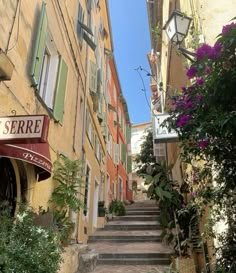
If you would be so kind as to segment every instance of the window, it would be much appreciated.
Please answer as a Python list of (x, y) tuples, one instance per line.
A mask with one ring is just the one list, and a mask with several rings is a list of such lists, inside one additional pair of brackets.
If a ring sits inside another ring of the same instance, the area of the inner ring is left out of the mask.
[(95, 154), (98, 161), (99, 162), (101, 162), (101, 146), (99, 140), (99, 139), (96, 135), (95, 138)]
[(77, 25), (77, 35), (80, 42), (81, 43), (82, 43), (83, 35), (83, 30), (82, 25), (84, 22), (84, 12), (82, 7), (80, 3), (78, 5), (78, 10)]
[[(96, 44), (94, 43), (93, 34), (92, 30), (84, 23), (85, 20), (84, 11), (80, 3), (78, 3), (78, 13), (76, 26), (76, 30), (80, 46), (82, 46), (82, 44), (83, 38), (91, 48), (94, 51), (96, 48)], [(91, 21), (91, 18), (90, 19)]]
[(59, 54), (55, 44), (48, 28), (48, 23), (46, 11), (46, 5), (47, 4), (43, 3), (40, 15), (37, 34), (36, 36), (30, 73), (31, 78), (33, 86), (38, 92), (40, 96), (46, 105), (52, 112), (56, 120), (62, 123), (64, 112), (64, 102), (66, 87), (68, 68), (63, 58)]
[(113, 148), (115, 148), (114, 151), (115, 152), (114, 157), (114, 163), (115, 165), (119, 165), (120, 159), (120, 145), (118, 144), (114, 144), (115, 147)]
[(86, 130), (88, 138), (92, 146), (94, 145), (94, 136), (92, 123), (91, 118), (89, 114), (89, 112), (87, 109), (86, 114)]
[(94, 0), (95, 6), (96, 8), (100, 8), (100, 0)]
[(39, 93), (41, 97), (49, 108), (52, 110), (53, 108), (53, 101), (54, 97), (53, 97), (56, 84), (59, 61), (60, 57), (58, 53), (55, 45), (51, 36), (49, 32), (47, 33), (46, 46), (44, 52), (43, 58), (42, 69), (39, 84)]
[(90, 60), (90, 64), (89, 79), (89, 87), (90, 91), (96, 93), (97, 91), (97, 66), (94, 62)]
[(112, 137), (110, 133), (108, 133), (107, 149), (109, 155), (112, 157)]

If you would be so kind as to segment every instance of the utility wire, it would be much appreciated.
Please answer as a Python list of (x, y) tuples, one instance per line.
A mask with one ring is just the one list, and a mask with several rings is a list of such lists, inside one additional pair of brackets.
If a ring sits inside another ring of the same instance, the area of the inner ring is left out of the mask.
[[(19, 30), (20, 14), (21, 4), (21, 0), (18, 0), (15, 11), (13, 19), (13, 21), (10, 31), (8, 40), (6, 48), (6, 53), (13, 49), (16, 45), (18, 41), (19, 35)], [(17, 26), (17, 33), (15, 42), (13, 46), (9, 49), (9, 45), (10, 43), (11, 37), (15, 23), (17, 14), (17, 10), (18, 11)]]

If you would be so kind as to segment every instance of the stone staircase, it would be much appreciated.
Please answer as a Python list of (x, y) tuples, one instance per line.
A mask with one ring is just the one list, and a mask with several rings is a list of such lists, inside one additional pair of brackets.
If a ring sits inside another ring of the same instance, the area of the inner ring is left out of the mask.
[(97, 230), (93, 235), (89, 237), (88, 244), (90, 249), (95, 249), (93, 250), (100, 254), (97, 262), (98, 265), (170, 265), (170, 256), (172, 251), (169, 247), (162, 244), (160, 237), (161, 233), (159, 221), (159, 211), (153, 202), (145, 202), (130, 205), (126, 207), (126, 216), (119, 216), (108, 222), (103, 229)]

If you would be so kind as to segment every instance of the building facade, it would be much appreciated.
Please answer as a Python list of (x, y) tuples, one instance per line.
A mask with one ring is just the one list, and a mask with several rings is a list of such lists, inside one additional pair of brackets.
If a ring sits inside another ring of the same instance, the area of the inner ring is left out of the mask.
[(130, 131), (131, 133), (131, 128), (128, 111), (127, 105), (124, 96), (123, 96), (121, 87), (116, 66), (115, 60), (111, 54), (109, 61), (107, 87), (108, 85), (108, 143), (108, 156), (107, 167), (109, 179), (108, 196), (109, 198), (108, 203), (115, 199), (123, 201), (128, 200), (132, 201), (132, 190), (130, 186), (131, 164), (130, 148), (131, 138)]
[[(88, 1), (84, 0), (76, 1), (43, 0), (28, 1), (1, 1), (0, 10), (5, 12), (1, 19), (0, 52), (0, 90), (1, 106), (0, 121), (1, 125), (0, 146), (0, 201), (7, 199), (13, 207), (13, 213), (17, 208), (18, 202), (26, 201), (37, 210), (40, 206), (45, 209), (50, 208), (49, 200), (53, 191), (57, 185), (53, 178), (53, 163), (63, 155), (72, 160), (80, 159), (84, 165), (84, 186), (81, 194), (77, 194), (84, 206), (79, 213), (71, 213), (72, 220), (75, 224), (73, 239), (77, 242), (86, 242), (88, 238), (97, 228), (104, 224), (104, 217), (98, 217), (98, 203), (104, 201), (106, 206), (115, 198), (122, 200), (131, 199), (131, 193), (128, 183), (130, 161), (128, 145), (130, 141), (129, 129), (130, 125), (127, 105), (122, 93), (114, 63), (112, 37), (109, 15), (108, 1), (104, 0)], [(109, 102), (109, 94), (112, 83), (116, 88), (115, 101)], [(112, 157), (108, 143), (112, 134)]]
[[(74, 1), (68, 5), (65, 1), (62, 5), (59, 1), (50, 1), (46, 3), (42, 1), (27, 1), (23, 3), (19, 1), (1, 2), (0, 9), (6, 11), (1, 25), (2, 29), (0, 38), (1, 56), (1, 64), (4, 76), (1, 82), (1, 116), (12, 117), (14, 127), (17, 123), (14, 117), (21, 116), (29, 119), (34, 116), (45, 116), (48, 122), (44, 124), (46, 130), (44, 142), (36, 141), (32, 142), (26, 134), (34, 130), (27, 129), (18, 119), (18, 129), (11, 132), (16, 134), (11, 138), (17, 138), (17, 134), (22, 133), (22, 141), (14, 141), (14, 146), (8, 146), (8, 152), (2, 147), (1, 155), (4, 161), (2, 171), (6, 168), (11, 170), (5, 179), (13, 180), (10, 191), (6, 182), (2, 187), (1, 196), (20, 201), (25, 200), (35, 207), (47, 207), (54, 185), (51, 179), (52, 163), (62, 154), (74, 159), (81, 157), (82, 143), (83, 107), (85, 107), (86, 61), (85, 46), (80, 48), (76, 33), (78, 4)], [(12, 65), (11, 73), (5, 70), (8, 66)], [(12, 144), (7, 141), (4, 145)], [(25, 142), (24, 146), (21, 142)]]
[[(149, 56), (150, 67), (156, 78), (156, 94), (159, 99), (161, 106), (158, 111), (153, 112), (154, 139), (156, 139), (156, 143), (165, 142), (166, 150), (166, 162), (173, 165), (172, 174), (174, 180), (178, 181), (180, 187), (184, 184), (188, 167), (181, 162), (180, 155), (181, 149), (175, 135), (168, 134), (160, 140), (157, 130), (158, 128), (157, 121), (160, 116), (160, 113), (165, 114), (170, 107), (170, 102), (168, 98), (174, 95), (177, 90), (181, 90), (181, 87), (190, 84), (186, 76), (186, 69), (190, 64), (191, 54), (188, 59), (178, 49), (178, 47), (170, 42), (163, 28), (164, 28), (173, 11), (177, 10), (181, 12), (192, 19), (189, 32), (181, 46), (188, 51), (192, 52), (200, 45), (204, 43), (211, 45), (215, 43), (218, 34), (221, 33), (222, 26), (228, 24), (235, 16), (235, 1), (225, 1), (223, 5), (221, 2), (212, 4), (212, 1), (183, 1), (179, 0), (171, 1), (147, 1), (147, 6), (152, 50)], [(207, 241), (201, 249), (193, 248), (193, 255), (195, 262), (196, 272), (204, 271), (213, 272), (214, 258), (211, 240)], [(206, 213), (199, 224), (200, 232), (204, 232), (204, 226), (208, 211), (206, 207)], [(167, 30), (171, 32), (171, 28)], [(209, 264), (207, 269), (206, 264)]]

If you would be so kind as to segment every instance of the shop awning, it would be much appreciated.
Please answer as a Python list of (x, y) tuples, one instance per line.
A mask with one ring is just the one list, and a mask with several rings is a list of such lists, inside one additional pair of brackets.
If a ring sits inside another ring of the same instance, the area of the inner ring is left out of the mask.
[(0, 147), (0, 156), (12, 158), (25, 161), (34, 165), (37, 166), (36, 170), (38, 177), (38, 181), (41, 181), (46, 179), (50, 177), (51, 176), (52, 164), (50, 156), (49, 148), (49, 144), (47, 142), (45, 143), (38, 143), (16, 144), (1, 144)]

